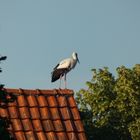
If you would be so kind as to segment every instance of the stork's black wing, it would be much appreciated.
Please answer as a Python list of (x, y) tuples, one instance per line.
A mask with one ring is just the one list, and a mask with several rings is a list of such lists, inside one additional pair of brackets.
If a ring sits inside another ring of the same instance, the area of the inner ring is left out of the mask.
[(62, 76), (69, 70), (67, 68), (64, 68), (60, 69), (54, 69), (54, 71), (52, 73), (52, 77), (51, 82), (54, 82), (60, 78), (60, 76)]

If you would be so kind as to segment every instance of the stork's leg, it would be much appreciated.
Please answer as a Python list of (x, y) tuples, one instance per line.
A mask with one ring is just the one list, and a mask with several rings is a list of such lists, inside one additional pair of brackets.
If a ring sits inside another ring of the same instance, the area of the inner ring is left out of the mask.
[(60, 75), (60, 82), (59, 89), (61, 89), (61, 85), (62, 75)]
[(67, 87), (67, 83), (66, 76), (66, 72), (64, 75), (64, 82), (65, 90)]

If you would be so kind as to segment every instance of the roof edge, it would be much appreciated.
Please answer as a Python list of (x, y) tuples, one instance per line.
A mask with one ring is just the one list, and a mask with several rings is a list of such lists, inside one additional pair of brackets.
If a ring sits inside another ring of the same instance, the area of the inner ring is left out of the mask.
[(37, 93), (37, 95), (41, 94), (50, 95), (56, 95), (60, 94), (65, 95), (73, 95), (74, 93), (74, 91), (70, 89), (27, 89), (17, 88), (19, 89), (11, 88), (4, 88), (5, 91), (9, 93), (18, 94), (30, 94), (31, 95), (32, 94), (36, 95)]

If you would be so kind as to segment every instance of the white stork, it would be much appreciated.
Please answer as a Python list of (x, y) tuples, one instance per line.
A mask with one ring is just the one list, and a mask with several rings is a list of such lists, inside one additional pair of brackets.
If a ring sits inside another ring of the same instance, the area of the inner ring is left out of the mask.
[(52, 78), (51, 82), (55, 82), (56, 80), (60, 79), (60, 89), (61, 87), (61, 79), (64, 75), (64, 79), (65, 89), (66, 87), (66, 74), (72, 69), (76, 66), (77, 62), (80, 63), (78, 57), (77, 53), (73, 52), (72, 55), (72, 57), (70, 58), (65, 59), (61, 61), (61, 62), (57, 64), (55, 68), (54, 68), (52, 73), (50, 74), (52, 74)]

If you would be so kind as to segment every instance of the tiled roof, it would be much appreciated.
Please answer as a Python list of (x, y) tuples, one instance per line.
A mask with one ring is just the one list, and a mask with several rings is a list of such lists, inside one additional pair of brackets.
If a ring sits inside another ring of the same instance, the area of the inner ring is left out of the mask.
[(16, 140), (86, 140), (86, 138), (84, 130), (76, 104), (73, 95), (73, 91), (71, 90), (36, 90), (14, 89), (6, 89), (7, 92), (12, 94), (12, 95), (16, 96), (16, 100), (13, 102), (5, 103), (6, 107), (2, 108), (0, 108), (0, 116), (9, 118), (11, 122), (10, 126), (7, 130), (13, 135)]

